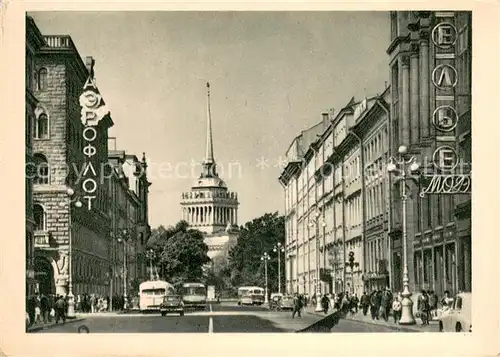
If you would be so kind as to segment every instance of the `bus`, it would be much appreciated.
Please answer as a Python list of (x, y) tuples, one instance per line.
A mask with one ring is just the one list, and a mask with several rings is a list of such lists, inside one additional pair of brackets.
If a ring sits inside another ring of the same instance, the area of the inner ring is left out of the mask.
[(265, 302), (264, 295), (264, 289), (260, 287), (254, 286), (249, 286), (243, 287), (238, 288), (238, 305), (261, 305)]
[(141, 312), (155, 310), (159, 310), (160, 305), (166, 295), (175, 295), (175, 289), (173, 285), (165, 281), (157, 280), (152, 281), (146, 281), (140, 284), (139, 289), (139, 308)]
[(183, 298), (184, 306), (187, 308), (205, 309), (207, 297), (207, 290), (204, 284), (191, 282), (192, 283), (183, 283), (181, 290), (181, 294)]

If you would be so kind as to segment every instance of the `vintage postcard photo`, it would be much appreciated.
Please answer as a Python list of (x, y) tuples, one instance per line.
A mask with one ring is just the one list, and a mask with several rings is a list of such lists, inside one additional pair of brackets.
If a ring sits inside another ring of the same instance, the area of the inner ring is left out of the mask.
[[(477, 24), (476, 10), (469, 8), (411, 8), (287, 9), (244, 11), (208, 9), (105, 8), (24, 8), (15, 21), (25, 33), (16, 40), (19, 74), (6, 105), (22, 94), (16, 116), (26, 114), (23, 128), (2, 137), (2, 145), (26, 176), (5, 207), (21, 214), (15, 234), (24, 236), (24, 246), (12, 247), (25, 263), (20, 274), (2, 273), (9, 282), (22, 285), (16, 322), (25, 346), (59, 340), (75, 348), (85, 338), (103, 342), (82, 344), (118, 354), (127, 343), (145, 347), (158, 344), (206, 351), (200, 346), (253, 347), (271, 348), (270, 337), (281, 347), (297, 342), (306, 354), (310, 346), (358, 350), (407, 349), (433, 354), (437, 346), (446, 345), (468, 353), (492, 331), (480, 327), (477, 305), (494, 307), (497, 274), (477, 262), (495, 264), (486, 254), (495, 247), (486, 241), (499, 204), (492, 187), (486, 194), (479, 189), (496, 185), (480, 166), (485, 150), (499, 140), (479, 138), (472, 117), (494, 92), (475, 83), (485, 73), (472, 68), (485, 57), (476, 39), (488, 32)], [(20, 66), (24, 59), (24, 83)]]
[[(471, 332), (472, 265), (471, 244), (471, 99), (472, 11), (272, 12), (241, 13), (233, 12), (27, 12), (26, 18), (26, 330), (33, 333), (216, 332)], [(127, 35), (117, 40), (113, 33)]]

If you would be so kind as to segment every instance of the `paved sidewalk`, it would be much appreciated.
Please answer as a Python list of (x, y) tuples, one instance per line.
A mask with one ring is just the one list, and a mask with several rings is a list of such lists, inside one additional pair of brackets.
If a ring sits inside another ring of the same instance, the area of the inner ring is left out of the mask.
[(391, 328), (402, 331), (423, 332), (438, 332), (438, 321), (431, 321), (429, 325), (422, 325), (421, 320), (416, 318), (416, 325), (401, 325), (394, 323), (392, 317), (388, 321), (382, 320), (372, 320), (371, 316), (366, 315), (365, 317), (359, 310), (358, 313), (353, 315), (349, 314), (343, 317), (344, 319), (357, 321), (369, 324), (379, 325)]
[(54, 321), (50, 322), (43, 324), (45, 323), (34, 324), (27, 329), (27, 333), (33, 332), (37, 332), (37, 331), (49, 329), (54, 327), (59, 326), (71, 324), (85, 320), (85, 318), (80, 316), (76, 316), (76, 318), (68, 319), (67, 319), (65, 323), (59, 322), (61, 323), (56, 324)]

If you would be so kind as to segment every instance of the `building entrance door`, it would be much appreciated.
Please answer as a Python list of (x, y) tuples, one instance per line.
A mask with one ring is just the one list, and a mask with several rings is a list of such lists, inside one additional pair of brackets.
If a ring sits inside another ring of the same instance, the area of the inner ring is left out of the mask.
[(47, 258), (43, 257), (35, 257), (35, 262), (34, 266), (35, 274), (35, 278), (38, 282), (38, 292), (45, 294), (55, 294), (55, 290), (54, 273), (53, 268), (51, 264)]

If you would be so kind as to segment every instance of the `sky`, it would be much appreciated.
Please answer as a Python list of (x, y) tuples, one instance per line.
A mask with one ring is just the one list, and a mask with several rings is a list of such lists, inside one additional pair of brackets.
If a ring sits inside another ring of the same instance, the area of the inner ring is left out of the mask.
[(116, 138), (116, 148), (141, 157), (144, 151), (148, 160), (150, 185), (149, 209), (151, 227), (174, 225), (181, 217), (180, 201), (182, 192), (188, 192), (201, 171), (199, 164), (205, 156), (206, 120), (206, 81), (210, 82), (214, 154), (219, 173), (231, 191), (237, 192), (240, 201), (238, 223), (242, 224), (269, 212), (284, 211), (284, 191), (277, 180), (283, 168), (280, 164), (291, 142), (300, 132), (321, 121), (321, 113), (330, 109), (341, 110), (353, 96), (358, 99), (382, 93), (389, 78), (389, 60), (386, 50), (389, 46), (390, 28), (388, 12), (174, 12), (168, 11), (140, 12), (30, 12), (43, 35), (70, 35), (82, 58), (94, 56), (96, 82), (115, 124), (108, 135)]

